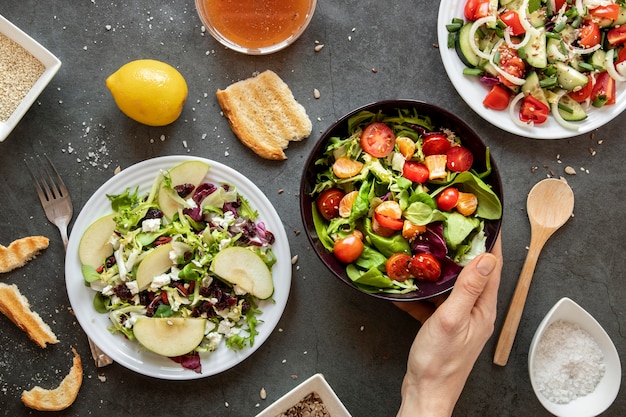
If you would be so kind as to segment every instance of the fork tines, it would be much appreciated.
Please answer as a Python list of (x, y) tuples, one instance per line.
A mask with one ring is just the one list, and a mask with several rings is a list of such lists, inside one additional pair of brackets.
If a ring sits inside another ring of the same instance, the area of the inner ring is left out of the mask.
[(31, 163), (25, 160), (27, 167), (34, 182), (40, 199), (44, 203), (52, 200), (70, 196), (63, 181), (58, 172), (46, 154), (44, 155), (47, 165), (39, 155), (30, 158)]

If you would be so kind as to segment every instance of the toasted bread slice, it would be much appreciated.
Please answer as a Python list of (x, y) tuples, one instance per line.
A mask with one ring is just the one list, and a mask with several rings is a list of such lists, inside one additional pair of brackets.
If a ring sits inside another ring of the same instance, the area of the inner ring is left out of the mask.
[(8, 285), (0, 282), (0, 312), (6, 316), (21, 329), (26, 332), (28, 336), (42, 348), (46, 347), (47, 343), (54, 344), (59, 342), (56, 336), (49, 326), (46, 324), (36, 312), (31, 311), (28, 300), (21, 294), (16, 284)]
[(42, 250), (47, 248), (49, 243), (49, 239), (43, 236), (29, 236), (14, 241), (7, 247), (0, 245), (0, 273), (5, 273), (17, 268), (24, 266), (27, 262), (33, 258)]
[(216, 92), (217, 99), (224, 114), (227, 118), (233, 131), (241, 141), (258, 155), (266, 159), (275, 160), (283, 160), (287, 158), (283, 150), (287, 148), (290, 141), (299, 141), (309, 136), (312, 129), (312, 124), (303, 106), (297, 102), (287, 84), (273, 71), (267, 70), (254, 77), (237, 82), (222, 90)]
[(83, 376), (82, 364), (80, 356), (74, 348), (71, 349), (74, 355), (73, 364), (69, 372), (56, 389), (47, 389), (37, 386), (28, 391), (23, 391), (21, 399), (24, 404), (30, 408), (42, 411), (59, 411), (68, 408), (76, 399), (82, 384)]

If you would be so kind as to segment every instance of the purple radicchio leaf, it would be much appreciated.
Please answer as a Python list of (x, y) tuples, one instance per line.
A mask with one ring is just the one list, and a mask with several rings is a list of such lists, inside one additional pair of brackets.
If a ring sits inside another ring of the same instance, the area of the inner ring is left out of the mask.
[(457, 277), (460, 272), (461, 272), (462, 268), (458, 265), (449, 257), (446, 257), (440, 260), (441, 266), (441, 274), (439, 279), (436, 283), (436, 285), (441, 285)]
[(201, 183), (196, 189), (193, 196), (193, 201), (197, 204), (199, 205), (207, 196), (213, 193), (216, 189), (216, 188), (213, 184), (207, 183)]
[(435, 223), (427, 226), (426, 231), (418, 236), (413, 242), (413, 251), (417, 253), (424, 252), (432, 254), (436, 258), (440, 260), (445, 259), (447, 252), (447, 246), (443, 234), (443, 227), (442, 223)]
[(197, 373), (201, 373), (201, 364), (200, 357), (198, 352), (192, 352), (187, 354), (175, 357), (171, 357), (170, 359), (177, 363), (181, 364), (182, 367), (186, 369), (192, 370)]

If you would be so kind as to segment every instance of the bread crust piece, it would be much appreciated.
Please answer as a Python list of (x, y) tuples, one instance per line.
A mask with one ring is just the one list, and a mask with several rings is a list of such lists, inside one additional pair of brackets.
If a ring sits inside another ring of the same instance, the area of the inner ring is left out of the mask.
[(29, 236), (14, 241), (7, 247), (0, 245), (0, 273), (5, 273), (17, 268), (24, 266), (28, 261), (32, 259), (42, 250), (47, 248), (49, 244), (49, 239), (43, 236)]
[(287, 158), (283, 150), (287, 148), (290, 141), (299, 141), (309, 136), (312, 129), (312, 124), (303, 106), (297, 102), (288, 86), (277, 74), (269, 69), (255, 76), (232, 84), (224, 90), (217, 90), (216, 95), (218, 102), (232, 129), (241, 142), (263, 158), (273, 160), (283, 160)]
[(67, 408), (74, 403), (82, 384), (83, 376), (82, 362), (80, 356), (74, 348), (71, 349), (74, 355), (73, 364), (69, 372), (56, 389), (45, 389), (39, 386), (34, 387), (28, 391), (23, 391), (21, 399), (24, 404), (30, 408), (42, 411), (59, 411)]
[(53, 344), (60, 342), (54, 333), (51, 329), (41, 318), (36, 312), (31, 311), (28, 300), (21, 294), (16, 284), (8, 285), (0, 282), (0, 311), (22, 330), (26, 332), (29, 337), (42, 348), (46, 347), (48, 343)]

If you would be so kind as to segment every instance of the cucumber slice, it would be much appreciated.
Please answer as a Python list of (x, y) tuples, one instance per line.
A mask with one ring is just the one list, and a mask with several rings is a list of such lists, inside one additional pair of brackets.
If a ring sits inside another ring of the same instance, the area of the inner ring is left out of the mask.
[(546, 32), (544, 26), (531, 31), (533, 32), (528, 35), (532, 37), (525, 48), (526, 56), (526, 60), (528, 64), (536, 68), (542, 69), (547, 66)]
[(588, 117), (585, 111), (580, 104), (567, 95), (563, 95), (559, 102), (559, 107), (558, 111), (562, 118), (567, 121), (579, 121), (583, 120)]
[(578, 87), (583, 87), (587, 84), (588, 80), (587, 76), (578, 71), (570, 66), (561, 62), (557, 62), (554, 64), (557, 70), (557, 77), (559, 85), (566, 90), (571, 91)]
[(568, 57), (567, 56), (564, 51), (560, 40), (552, 38), (547, 40), (546, 47), (547, 57), (548, 63), (562, 62), (566, 61)]
[(522, 85), (521, 90), (526, 96), (531, 95), (547, 105), (549, 104), (544, 91), (541, 87), (537, 73), (533, 71), (527, 76), (524, 84)]
[(606, 71), (606, 52), (601, 49), (597, 49), (591, 56), (589, 60), (589, 63), (595, 67), (602, 71)]
[(618, 18), (615, 22), (615, 26), (620, 25), (626, 24), (626, 7), (620, 6), (620, 10)]
[(467, 23), (459, 30), (455, 39), (455, 49), (458, 55), (461, 60), (466, 66), (474, 68), (478, 65), (480, 61), (480, 57), (475, 53), (470, 44), (469, 38), (472, 25), (471, 21), (470, 23)]

